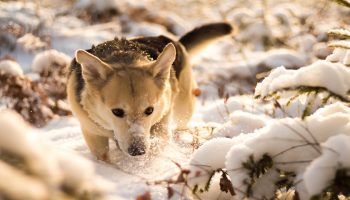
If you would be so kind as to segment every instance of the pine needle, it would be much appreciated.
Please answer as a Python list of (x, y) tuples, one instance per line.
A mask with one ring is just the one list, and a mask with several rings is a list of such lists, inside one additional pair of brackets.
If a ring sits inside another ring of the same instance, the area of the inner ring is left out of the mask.
[(337, 3), (338, 4), (343, 6), (348, 7), (350, 8), (350, 2), (347, 0), (332, 0), (332, 1)]
[(334, 48), (339, 48), (350, 49), (350, 41), (335, 41), (330, 43), (329, 42), (328, 46)]
[(341, 39), (350, 39), (350, 31), (343, 29), (333, 29), (327, 32), (328, 36), (329, 36)]

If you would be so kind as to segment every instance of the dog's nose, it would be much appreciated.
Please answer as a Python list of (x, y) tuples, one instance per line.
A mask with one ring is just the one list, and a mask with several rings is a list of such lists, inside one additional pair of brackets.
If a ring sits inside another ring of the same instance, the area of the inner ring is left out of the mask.
[(143, 148), (142, 148), (135, 146), (130, 146), (128, 149), (128, 153), (132, 156), (140, 156), (146, 153), (145, 149)]
[(132, 156), (137, 156), (145, 154), (145, 145), (143, 144), (132, 144), (128, 149), (128, 153)]

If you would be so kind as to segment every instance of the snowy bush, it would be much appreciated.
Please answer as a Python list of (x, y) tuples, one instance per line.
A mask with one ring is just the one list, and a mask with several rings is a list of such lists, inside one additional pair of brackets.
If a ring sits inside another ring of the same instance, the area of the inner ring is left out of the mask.
[(270, 75), (257, 85), (255, 92), (255, 95), (264, 97), (269, 95), (275, 92), (286, 89), (297, 89), (303, 87), (316, 88), (320, 88), (325, 89), (335, 96), (337, 96), (344, 101), (348, 101), (348, 96), (347, 94), (350, 88), (350, 81), (348, 77), (350, 76), (350, 69), (347, 67), (339, 63), (333, 63), (325, 61), (318, 61), (310, 65), (302, 68), (298, 70), (288, 70), (283, 67), (278, 68), (272, 71)]
[(303, 175), (304, 184), (306, 188), (309, 193), (308, 195), (314, 199), (321, 199), (325, 198), (329, 195), (330, 199), (336, 198), (340, 194), (348, 196), (350, 195), (350, 191), (349, 190), (350, 186), (349, 182), (350, 176), (350, 161), (348, 156), (350, 152), (350, 136), (343, 134), (339, 134), (330, 138), (322, 144), (322, 155), (313, 161), (306, 169)]
[(91, 199), (104, 199), (104, 194), (111, 185), (95, 174), (93, 166), (89, 161), (73, 153), (56, 150), (51, 147), (38, 138), (38, 131), (30, 127), (23, 120), (20, 116), (13, 111), (3, 109), (0, 113), (0, 178), (7, 181), (0, 181), (0, 193), (2, 198), (20, 200), (24, 199), (43, 200), (51, 198), (59, 199), (66, 198)]
[(48, 44), (44, 42), (38, 37), (37, 37), (30, 33), (28, 33), (24, 35), (17, 40), (17, 45), (22, 49), (27, 52), (32, 52), (37, 50), (41, 50), (47, 48)]
[[(283, 66), (275, 69), (261, 82), (257, 84), (255, 91), (255, 95), (257, 99), (271, 100), (275, 101), (276, 106), (283, 112), (291, 116), (300, 117), (304, 118), (314, 112), (319, 108), (338, 101), (349, 102), (350, 79), (348, 78), (350, 75), (350, 71), (348, 67), (339, 62), (339, 49), (336, 49), (332, 55), (328, 56), (327, 60), (321, 60), (297, 70), (285, 69)], [(328, 61), (328, 57), (333, 57), (333, 62)]]
[[(264, 128), (256, 131), (252, 137), (245, 140), (242, 144), (232, 147), (227, 155), (226, 167), (231, 178), (234, 187), (244, 191), (246, 195), (260, 198), (264, 197), (271, 198), (278, 187), (280, 182), (285, 176), (281, 177), (281, 173), (292, 174), (298, 176), (298, 174), (304, 171), (306, 166), (315, 158), (320, 154), (320, 150), (319, 143), (326, 141), (330, 136), (342, 133), (350, 133), (348, 128), (349, 124), (350, 109), (340, 104), (334, 104), (319, 110), (314, 114), (308, 117), (303, 121), (298, 118), (292, 119), (288, 118), (277, 120)], [(295, 179), (287, 176), (290, 180), (286, 180), (285, 187), (291, 187), (300, 180)], [(242, 159), (243, 161), (243, 169), (238, 169), (242, 167)]]
[[(228, 173), (237, 198), (250, 197), (259, 199), (268, 198), (273, 198), (278, 190), (284, 188), (290, 189), (295, 187), (300, 194), (301, 199), (307, 199), (310, 195), (308, 188), (308, 183), (302, 184), (297, 184), (305, 179), (301, 178), (305, 170), (315, 158), (321, 155), (326, 156), (321, 149), (320, 143), (326, 142), (332, 136), (344, 133), (349, 136), (350, 132), (350, 109), (340, 103), (336, 103), (325, 107), (317, 111), (312, 115), (303, 120), (299, 118), (285, 118), (272, 121), (262, 128), (247, 134), (242, 134), (231, 139), (227, 138), (217, 138), (204, 143), (193, 156), (190, 163), (190, 167), (189, 184), (192, 188), (193, 192), (202, 196), (207, 192), (212, 193), (211, 188), (213, 183), (211, 179), (216, 172)], [(215, 194), (219, 194), (223, 191), (217, 190)], [(334, 163), (336, 166), (339, 161), (335, 159)], [(335, 168), (329, 168), (331, 171)]]
[[(201, 198), (212, 197), (218, 197), (218, 199), (240, 199), (244, 198), (261, 199), (281, 198), (287, 194), (292, 196), (297, 195), (301, 199), (333, 199), (340, 195), (348, 196), (350, 193), (347, 181), (349, 177), (347, 153), (349, 149), (350, 125), (350, 110), (344, 103), (349, 102), (350, 78), (350, 72), (347, 66), (347, 49), (337, 49), (325, 60), (321, 60), (297, 70), (290, 70), (280, 67), (273, 70), (262, 82), (257, 85), (255, 92), (256, 97), (268, 101), (287, 115), (279, 114), (269, 117), (253, 109), (251, 114), (233, 110), (240, 108), (240, 104), (233, 104), (230, 100), (222, 105), (226, 123), (213, 130), (213, 137), (219, 137), (204, 143), (192, 156), (190, 163), (188, 182), (193, 194)], [(230, 182), (230, 187), (223, 187), (223, 183)], [(222, 106), (216, 106), (217, 111)], [(278, 117), (276, 120), (270, 117)]]

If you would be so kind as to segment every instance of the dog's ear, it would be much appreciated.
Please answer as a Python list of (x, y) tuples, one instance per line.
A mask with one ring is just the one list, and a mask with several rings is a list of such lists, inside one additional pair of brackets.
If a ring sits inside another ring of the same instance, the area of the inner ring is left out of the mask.
[(97, 57), (91, 54), (84, 50), (77, 50), (75, 54), (76, 61), (82, 66), (82, 73), (83, 77), (87, 80), (104, 80), (107, 78), (108, 72), (112, 70), (110, 66), (101, 60)]
[(157, 82), (162, 83), (169, 78), (172, 65), (176, 57), (176, 51), (175, 46), (171, 43), (170, 43), (166, 45), (162, 52), (158, 57), (152, 68), (151, 67), (153, 77), (155, 78)]

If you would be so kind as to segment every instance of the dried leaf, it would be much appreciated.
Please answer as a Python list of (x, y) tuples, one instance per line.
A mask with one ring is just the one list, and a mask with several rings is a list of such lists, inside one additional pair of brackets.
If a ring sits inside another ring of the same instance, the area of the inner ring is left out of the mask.
[(224, 172), (222, 172), (222, 175), (220, 179), (220, 190), (227, 193), (229, 192), (233, 197), (235, 194), (234, 189), (231, 182), (228, 178), (227, 174)]
[(185, 182), (185, 178), (183, 173), (180, 173), (175, 182), (176, 183), (181, 183)]
[(190, 170), (182, 169), (180, 173), (175, 182), (176, 183), (185, 183), (186, 181), (186, 180), (185, 176), (189, 174), (191, 172), (189, 171)]
[(172, 198), (174, 194), (174, 192), (173, 187), (172, 189), (169, 185), (167, 188), (167, 193), (168, 199)]
[(192, 90), (193, 95), (195, 95), (197, 97), (201, 95), (202, 91), (198, 88)]
[(140, 195), (135, 198), (135, 200), (151, 200), (151, 193), (148, 191), (144, 192), (146, 193)]

